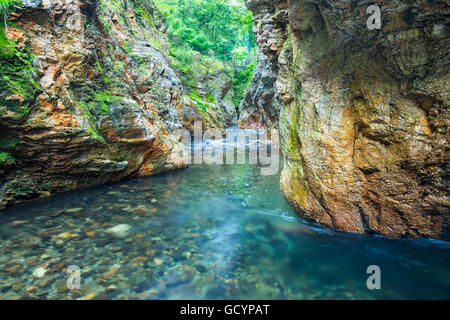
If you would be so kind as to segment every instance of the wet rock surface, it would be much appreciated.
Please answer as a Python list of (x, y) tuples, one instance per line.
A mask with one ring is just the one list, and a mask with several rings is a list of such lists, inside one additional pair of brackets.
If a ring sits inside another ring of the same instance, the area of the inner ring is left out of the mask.
[(183, 127), (193, 132), (195, 122), (200, 120), (204, 129), (214, 128), (223, 131), (227, 128), (235, 125), (237, 121), (236, 116), (236, 109), (232, 101), (233, 95), (232, 84), (232, 80), (225, 70), (226, 66), (221, 62), (215, 59), (214, 55), (208, 56), (202, 55), (198, 52), (192, 51), (190, 66), (192, 71), (191, 78), (188, 83), (184, 83), (186, 93), (183, 98), (184, 105), (182, 118), (182, 123)]
[(287, 10), (281, 8), (283, 3), (279, 1), (247, 1), (247, 7), (253, 12), (254, 18), (253, 32), (258, 46), (258, 62), (253, 75), (253, 79), (240, 106), (240, 115), (238, 123), (240, 128), (257, 129), (268, 128), (278, 128), (278, 120), (281, 107), (275, 97), (275, 85), (277, 78), (279, 68), (278, 63), (278, 58), (287, 37), (287, 31), (286, 29), (288, 22)]
[[(450, 196), (447, 175), (448, 152), (449, 90), (448, 57), (449, 47), (448, 26), (448, 2), (379, 1), (382, 11), (382, 29), (369, 31), (366, 24), (368, 3), (353, 1), (323, 1), (319, 3), (303, 0), (279, 1), (248, 0), (247, 5), (255, 14), (255, 33), (260, 50), (260, 66), (246, 98), (243, 126), (275, 126), (277, 114), (286, 162), (281, 179), (282, 190), (286, 198), (303, 217), (340, 230), (361, 233), (375, 233), (393, 237), (450, 239), (449, 224)], [(262, 108), (258, 101), (264, 101)]]
[(182, 85), (169, 63), (165, 41), (160, 29), (164, 29), (164, 22), (151, 1), (123, 1), (118, 7), (96, 1), (28, 1), (10, 18), (19, 28), (10, 27), (7, 34), (8, 39), (17, 43), (16, 49), (22, 53), (21, 60), (14, 56), (2, 60), (2, 79), (0, 90), (0, 208), (22, 201), (135, 176), (144, 176), (186, 167), (185, 152), (173, 130), (181, 128), (180, 116), (183, 112)]

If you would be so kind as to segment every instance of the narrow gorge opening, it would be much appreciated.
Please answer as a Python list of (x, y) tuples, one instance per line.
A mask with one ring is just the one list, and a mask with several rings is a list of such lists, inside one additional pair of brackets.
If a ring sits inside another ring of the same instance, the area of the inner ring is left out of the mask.
[(207, 126), (219, 127), (236, 126), (239, 116), (239, 106), (252, 79), (253, 72), (256, 65), (256, 43), (254, 39), (252, 28), (253, 24), (252, 14), (245, 6), (245, 1), (155, 1), (157, 7), (166, 19), (169, 51), (173, 67), (179, 72), (188, 104), (194, 105), (208, 123)]
[(376, 1), (246, 0), (0, 0), (0, 259), (0, 299), (288, 299), (446, 299), (450, 297), (448, 150), (449, 35), (448, 1)]

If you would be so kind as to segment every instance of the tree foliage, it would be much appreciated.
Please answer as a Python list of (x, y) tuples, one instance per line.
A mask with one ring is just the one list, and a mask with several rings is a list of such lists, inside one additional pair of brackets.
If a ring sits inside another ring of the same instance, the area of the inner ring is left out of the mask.
[(7, 19), (8, 14), (11, 10), (15, 4), (19, 4), (17, 0), (0, 0), (0, 14), (3, 18), (4, 22), (4, 28), (6, 33), (7, 31), (7, 23), (8, 17)]
[(213, 51), (216, 57), (222, 60), (229, 61), (233, 59), (233, 52), (236, 48), (245, 47), (250, 51), (254, 46), (253, 35), (251, 31), (251, 26), (252, 16), (249, 14), (244, 5), (244, 0), (156, 0), (157, 7), (166, 17), (168, 22), (169, 28), (168, 32), (171, 42), (176, 45), (188, 44), (191, 49), (198, 51), (203, 54), (207, 54)]
[(256, 45), (253, 35), (253, 15), (245, 8), (245, 0), (154, 0), (156, 6), (167, 18), (170, 49), (170, 54), (173, 58), (174, 65), (179, 71), (189, 94), (195, 94), (196, 84), (194, 80), (194, 71), (192, 65), (192, 50), (198, 51), (203, 55), (201, 59), (214, 70), (219, 66), (233, 78), (233, 102), (237, 107), (243, 97), (251, 80), (256, 63), (255, 49)]
[(0, 0), (0, 13), (2, 13), (2, 14), (6, 12), (6, 14), (13, 5), (18, 3), (18, 1), (16, 0)]

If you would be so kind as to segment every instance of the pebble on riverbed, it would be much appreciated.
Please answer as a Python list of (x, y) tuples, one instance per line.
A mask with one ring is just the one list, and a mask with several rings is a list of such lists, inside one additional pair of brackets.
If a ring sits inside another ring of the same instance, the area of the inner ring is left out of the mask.
[(107, 230), (106, 232), (118, 238), (122, 238), (126, 237), (131, 230), (132, 228), (130, 225), (126, 224), (121, 224), (117, 225), (108, 229)]
[(42, 278), (45, 274), (47, 270), (44, 268), (40, 267), (36, 269), (33, 272), (33, 276), (37, 278)]

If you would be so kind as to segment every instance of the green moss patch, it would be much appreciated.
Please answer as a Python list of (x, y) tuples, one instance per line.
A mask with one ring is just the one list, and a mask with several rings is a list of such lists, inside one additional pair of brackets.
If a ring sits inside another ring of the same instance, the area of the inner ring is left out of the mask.
[(0, 106), (5, 106), (10, 110), (17, 114), (16, 118), (20, 119), (29, 114), (31, 102), (32, 103), (36, 95), (40, 90), (39, 84), (33, 77), (34, 68), (32, 63), (33, 57), (28, 49), (18, 49), (16, 41), (10, 41), (7, 39), (3, 29), (0, 29)]
[(13, 140), (0, 139), (0, 150), (11, 150), (15, 149), (16, 145), (20, 142), (17, 139)]
[(92, 94), (93, 98), (94, 99), (79, 103), (84, 109), (94, 115), (100, 115), (105, 116), (109, 114), (110, 110), (109, 105), (122, 99), (122, 97), (115, 95), (108, 91), (98, 91)]
[(15, 160), (10, 153), (6, 152), (4, 152), (0, 151), (0, 164), (14, 164), (15, 162)]

